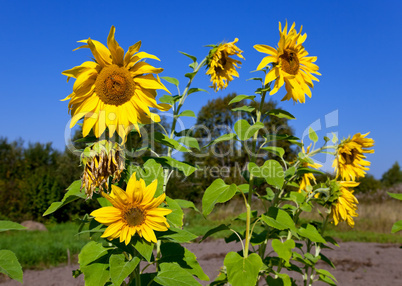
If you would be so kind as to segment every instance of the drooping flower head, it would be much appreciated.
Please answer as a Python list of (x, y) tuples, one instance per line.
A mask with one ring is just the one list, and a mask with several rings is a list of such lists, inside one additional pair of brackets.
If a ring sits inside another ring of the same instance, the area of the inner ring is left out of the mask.
[(97, 187), (101, 191), (104, 189), (108, 189), (108, 178), (111, 177), (113, 183), (119, 181), (124, 168), (124, 159), (122, 151), (118, 144), (103, 140), (93, 144), (93, 145), (86, 148), (81, 155), (81, 161), (84, 166), (84, 172), (82, 178), (82, 184), (81, 188), (85, 187), (87, 198), (91, 198)]
[(166, 88), (154, 74), (159, 74), (164, 69), (154, 67), (142, 60), (147, 58), (159, 60), (156, 56), (139, 51), (141, 44), (141, 40), (129, 48), (126, 55), (115, 39), (115, 29), (112, 25), (107, 41), (107, 48), (100, 42), (90, 39), (78, 41), (85, 44), (77, 49), (90, 48), (95, 61), (87, 61), (76, 67), (61, 73), (69, 78), (76, 78), (73, 88), (73, 92), (63, 100), (70, 100), (68, 107), (72, 117), (70, 129), (84, 116), (83, 129), (83, 137), (87, 136), (93, 127), (95, 136), (100, 137), (107, 127), (109, 132), (111, 138), (116, 131), (123, 140), (134, 126), (139, 133), (139, 123), (160, 122), (160, 117), (156, 114), (152, 113), (149, 108), (156, 108), (162, 111), (169, 110), (170, 105), (157, 103), (155, 99), (157, 89), (162, 89), (169, 92)]
[(225, 43), (213, 47), (210, 52), (208, 56), (207, 63), (207, 70), (206, 74), (211, 76), (211, 82), (213, 83), (213, 87), (215, 91), (219, 91), (221, 89), (225, 89), (230, 81), (232, 81), (234, 76), (238, 77), (239, 75), (236, 69), (241, 63), (240, 61), (232, 58), (231, 56), (235, 55), (242, 59), (245, 58), (241, 55), (242, 51), (234, 44), (238, 41), (237, 37), (233, 42)]
[[(306, 191), (306, 187), (309, 186), (311, 186), (311, 181), (315, 183), (313, 184), (316, 184), (316, 180), (314, 174), (312, 173), (304, 173), (302, 176), (299, 188), (299, 192), (303, 191), (302, 190)], [(301, 165), (302, 167), (307, 168), (309, 167), (314, 169), (318, 169), (322, 167), (322, 165), (317, 163), (315, 163), (303, 162)], [(310, 144), (307, 148), (307, 152), (306, 152), (303, 144), (302, 148), (302, 152), (305, 154), (309, 154), (310, 153), (310, 149), (312, 145)]]
[(264, 83), (265, 85), (275, 80), (275, 83), (269, 95), (275, 94), (285, 83), (287, 93), (282, 100), (288, 100), (292, 99), (296, 102), (305, 103), (305, 93), (311, 98), (311, 92), (310, 88), (314, 87), (312, 80), (319, 81), (313, 74), (320, 75), (318, 66), (314, 64), (316, 57), (307, 57), (308, 53), (302, 45), (306, 39), (307, 35), (302, 33), (302, 26), (298, 34), (295, 28), (295, 22), (287, 32), (288, 27), (287, 22), (283, 30), (279, 21), (280, 40), (276, 49), (266, 45), (255, 45), (254, 48), (258, 51), (269, 55), (264, 57), (256, 69), (260, 70), (272, 63), (272, 67), (266, 75)]
[(162, 208), (159, 207), (165, 199), (164, 193), (154, 199), (154, 197), (157, 187), (157, 180), (153, 181), (150, 185), (146, 186), (142, 179), (136, 181), (136, 174), (134, 173), (129, 180), (126, 191), (112, 184), (112, 191), (110, 195), (102, 193), (105, 198), (111, 202), (113, 206), (103, 207), (97, 210), (93, 211), (90, 215), (94, 217), (99, 222), (108, 226), (101, 237), (107, 238), (111, 240), (119, 238), (120, 242), (124, 241), (126, 245), (131, 241), (132, 237), (136, 234), (150, 242), (157, 242), (154, 230), (159, 231), (165, 231), (170, 227), (165, 216), (172, 212), (170, 209)]
[(344, 181), (337, 181), (336, 183), (335, 192), (337, 192), (337, 199), (332, 202), (331, 209), (331, 213), (333, 217), (335, 226), (336, 224), (337, 226), (339, 222), (346, 221), (350, 227), (354, 227), (355, 224), (353, 218), (359, 215), (356, 213), (358, 201), (353, 194), (353, 190), (349, 188), (357, 187), (359, 184), (358, 182)]
[(348, 137), (347, 139), (342, 140), (337, 149), (337, 153), (333, 165), (336, 171), (336, 175), (341, 177), (344, 180), (351, 180), (355, 181), (358, 177), (364, 177), (366, 173), (365, 171), (369, 170), (370, 162), (363, 159), (367, 159), (364, 153), (374, 153), (373, 149), (369, 150), (368, 148), (374, 147), (374, 140), (370, 138), (365, 138), (369, 133), (364, 134), (356, 133), (352, 138)]

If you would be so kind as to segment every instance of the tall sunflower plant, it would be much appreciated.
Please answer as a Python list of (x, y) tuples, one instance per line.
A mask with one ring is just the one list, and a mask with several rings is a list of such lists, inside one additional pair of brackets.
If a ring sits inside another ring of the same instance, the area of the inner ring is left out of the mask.
[[(81, 199), (98, 201), (100, 207), (80, 219), (79, 234), (89, 234), (91, 240), (82, 249), (78, 257), (80, 268), (72, 273), (76, 276), (84, 275), (86, 285), (167, 285), (220, 285), (311, 285), (317, 280), (336, 286), (336, 278), (328, 271), (317, 266), (320, 260), (334, 267), (333, 263), (320, 250), (337, 244), (335, 240), (324, 233), (329, 224), (347, 223), (353, 228), (358, 202), (353, 193), (357, 179), (364, 176), (370, 165), (364, 154), (373, 152), (374, 141), (359, 133), (342, 140), (324, 137), (322, 146), (318, 146), (319, 138), (311, 127), (309, 131), (310, 147), (294, 136), (264, 133), (263, 117), (270, 116), (295, 120), (294, 116), (280, 108), (261, 112), (268, 93), (273, 96), (284, 86), (286, 93), (282, 100), (304, 103), (319, 75), (316, 57), (309, 56), (303, 45), (307, 35), (296, 31), (295, 25), (282, 27), (279, 22), (279, 41), (276, 49), (267, 45), (254, 45), (257, 51), (266, 54), (256, 69), (264, 75), (254, 79), (262, 83), (252, 95), (238, 95), (228, 103), (256, 101), (257, 108), (245, 105), (241, 110), (248, 113), (252, 120), (241, 119), (234, 124), (234, 131), (205, 144), (204, 148), (226, 141), (233, 141), (241, 144), (248, 155), (248, 162), (243, 173), (243, 185), (228, 184), (221, 178), (216, 179), (203, 193), (200, 212), (194, 202), (177, 199), (168, 194), (167, 187), (174, 170), (187, 177), (201, 169), (173, 157), (173, 152), (201, 152), (199, 141), (187, 130), (176, 130), (181, 116), (196, 116), (192, 110), (183, 110), (184, 102), (205, 89), (192, 87), (193, 79), (202, 69), (209, 76), (214, 90), (223, 90), (239, 74), (237, 70), (244, 58), (237, 44), (238, 40), (208, 46), (211, 50), (200, 63), (195, 56), (184, 53), (191, 61), (186, 84), (183, 89), (176, 78), (158, 75), (164, 70), (147, 63), (160, 59), (140, 50), (141, 42), (134, 43), (125, 54), (115, 39), (115, 27), (111, 28), (106, 45), (89, 38), (78, 42), (84, 44), (78, 48), (89, 48), (94, 58), (62, 73), (67, 79), (74, 78), (73, 92), (66, 98), (71, 119), (70, 128), (77, 124), (82, 124), (82, 140), (86, 145), (81, 152), (81, 163), (84, 169), (82, 179), (72, 183), (62, 201), (53, 203), (43, 215), (49, 215), (66, 204)], [(186, 248), (187, 243), (203, 242), (206, 238), (218, 232), (231, 230), (225, 241), (236, 241), (240, 251), (227, 253), (217, 277), (208, 277), (197, 261), (196, 255)], [(244, 201), (246, 211), (233, 219), (243, 224), (234, 230), (229, 223), (207, 230), (201, 238), (189, 231), (183, 223), (186, 213), (183, 209), (190, 208), (208, 218), (214, 208), (239, 197)], [(161, 125), (160, 132), (153, 132), (152, 139), (165, 147), (165, 154), (160, 153), (150, 144), (140, 148), (150, 151), (152, 156), (141, 156), (143, 164), (134, 163), (134, 148), (129, 144), (132, 134), (143, 136), (147, 124), (160, 124), (161, 118), (154, 110), (173, 113), (169, 131)], [(331, 153), (334, 157), (335, 177), (317, 183), (315, 175), (323, 173), (313, 157), (321, 153)], [(274, 144), (279, 141), (287, 141), (300, 150), (295, 160), (289, 162), (285, 160), (285, 150)], [(319, 212), (320, 221), (301, 220), (303, 213)], [(275, 159), (260, 161), (262, 151), (272, 153)], [(167, 87), (175, 86), (176, 96), (172, 94)], [(164, 92), (157, 101), (157, 90)]]

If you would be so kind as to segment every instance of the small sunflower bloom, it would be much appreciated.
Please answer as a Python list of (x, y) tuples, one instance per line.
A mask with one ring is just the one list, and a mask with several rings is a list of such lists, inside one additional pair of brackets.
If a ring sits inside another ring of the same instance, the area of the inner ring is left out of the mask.
[(336, 183), (338, 183), (339, 191), (339, 195), (338, 199), (333, 202), (331, 208), (331, 213), (333, 217), (334, 223), (337, 226), (339, 222), (346, 221), (349, 226), (353, 228), (355, 224), (353, 217), (357, 217), (359, 215), (356, 213), (358, 201), (353, 194), (353, 190), (351, 188), (358, 186), (359, 184), (358, 182), (346, 181), (340, 181)]
[(243, 51), (238, 48), (235, 44), (239, 40), (236, 37), (233, 42), (223, 43), (213, 48), (208, 55), (207, 64), (208, 71), (207, 69), (206, 75), (210, 75), (214, 90), (217, 91), (225, 89), (230, 81), (232, 81), (234, 76), (239, 78), (239, 75), (236, 69), (241, 65), (240, 61), (232, 58), (231, 56), (235, 55), (244, 60), (244, 58), (241, 54)]
[(99, 190), (108, 189), (108, 181), (109, 177), (112, 177), (112, 183), (119, 181), (124, 168), (124, 159), (122, 155), (122, 151), (118, 144), (103, 140), (102, 140), (85, 149), (81, 156), (81, 161), (84, 166), (84, 170), (82, 178), (82, 183), (81, 188), (85, 187), (87, 198), (92, 198), (93, 193), (99, 188)]
[(113, 206), (103, 207), (97, 210), (93, 211), (90, 215), (94, 217), (96, 221), (108, 226), (101, 237), (107, 238), (111, 240), (119, 238), (120, 243), (124, 241), (127, 246), (130, 242), (132, 237), (136, 234), (148, 241), (156, 243), (157, 241), (154, 231), (167, 231), (170, 226), (166, 220), (165, 216), (172, 212), (172, 210), (159, 207), (165, 199), (164, 193), (154, 199), (154, 197), (157, 187), (157, 180), (146, 186), (144, 180), (140, 179), (137, 182), (135, 172), (129, 180), (126, 191), (123, 190), (117, 186), (112, 185), (112, 191), (110, 195), (103, 193), (102, 194), (107, 200), (111, 202)]
[(287, 22), (283, 30), (280, 22), (279, 24), (280, 39), (278, 43), (278, 47), (274, 48), (266, 45), (255, 45), (254, 48), (258, 51), (269, 55), (264, 57), (256, 69), (260, 70), (272, 63), (270, 71), (266, 74), (264, 83), (265, 85), (275, 80), (274, 86), (270, 92), (270, 96), (276, 93), (284, 84), (287, 92), (282, 101), (293, 99), (294, 102), (304, 103), (306, 94), (311, 98), (311, 92), (310, 88), (314, 86), (312, 81), (320, 81), (312, 74), (321, 75), (318, 71), (319, 67), (313, 63), (318, 59), (315, 57), (307, 57), (308, 53), (302, 45), (308, 36), (304, 33), (302, 36), (302, 26), (298, 34), (295, 28), (295, 22), (287, 32), (288, 25)]
[(337, 153), (333, 165), (336, 171), (336, 177), (340, 176), (344, 180), (352, 180), (354, 181), (360, 177), (364, 177), (366, 173), (365, 171), (369, 170), (370, 162), (366, 160), (364, 153), (374, 153), (373, 149), (369, 150), (368, 148), (374, 147), (374, 140), (370, 138), (365, 137), (370, 133), (363, 134), (357, 133), (351, 138), (344, 139), (337, 147)]
[(133, 127), (139, 132), (139, 124), (144, 124), (160, 121), (160, 117), (149, 110), (155, 108), (165, 112), (172, 106), (165, 104), (156, 104), (156, 90), (161, 89), (169, 92), (157, 76), (163, 69), (154, 67), (142, 60), (147, 58), (159, 60), (156, 56), (143, 52), (139, 52), (141, 41), (131, 46), (125, 54), (115, 39), (115, 27), (112, 25), (107, 41), (107, 47), (95, 40), (90, 39), (78, 41), (85, 44), (76, 49), (87, 48), (91, 50), (95, 61), (87, 61), (69, 70), (63, 71), (62, 74), (67, 76), (67, 82), (71, 77), (76, 79), (73, 88), (73, 92), (63, 100), (70, 100), (68, 106), (72, 119), (70, 123), (70, 129), (84, 116), (83, 129), (83, 137), (87, 136), (92, 128), (96, 137), (100, 137), (108, 127), (110, 138), (116, 132), (124, 140)]
[[(299, 192), (303, 191), (302, 190), (306, 191), (306, 187), (308, 186), (312, 186), (311, 181), (315, 184), (316, 184), (316, 180), (314, 174), (312, 173), (306, 173), (302, 176), (299, 188)], [(322, 165), (317, 163), (313, 163), (313, 164), (307, 162), (303, 162), (301, 166), (305, 168), (309, 168), (318, 169), (322, 167)], [(307, 153), (306, 151), (303, 144), (302, 151), (304, 154), (308, 154), (310, 153), (310, 149), (312, 145), (311, 143), (307, 148)]]

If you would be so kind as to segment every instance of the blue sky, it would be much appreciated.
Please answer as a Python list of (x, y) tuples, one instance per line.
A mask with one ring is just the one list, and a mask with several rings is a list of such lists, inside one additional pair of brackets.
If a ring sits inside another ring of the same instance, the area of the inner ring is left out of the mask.
[[(75, 41), (90, 37), (105, 43), (111, 25), (116, 26), (116, 39), (124, 49), (138, 41), (143, 41), (141, 50), (158, 56), (162, 62), (151, 61), (152, 65), (164, 68), (162, 75), (176, 77), (185, 85), (184, 73), (189, 71), (188, 59), (177, 51), (183, 51), (197, 56), (200, 60), (209, 52), (205, 45), (239, 38), (238, 46), (243, 50), (246, 60), (239, 71), (241, 77), (231, 82), (226, 90), (216, 93), (210, 88), (208, 93), (194, 93), (186, 103), (185, 109), (192, 109), (196, 112), (211, 99), (233, 92), (240, 94), (251, 94), (257, 86), (256, 82), (245, 80), (258, 74), (249, 72), (255, 69), (263, 56), (252, 47), (256, 44), (278, 45), (278, 22), (295, 22), (298, 30), (301, 24), (308, 36), (304, 46), (311, 55), (318, 57), (317, 63), (322, 74), (313, 91), (313, 96), (303, 104), (294, 104), (290, 101), (279, 102), (285, 93), (283, 89), (272, 97), (280, 106), (295, 115), (298, 120), (290, 122), (300, 138), (308, 126), (321, 119), (321, 130), (317, 132), (321, 137), (330, 132), (338, 132), (341, 138), (350, 134), (371, 132), (369, 137), (376, 139), (375, 153), (368, 157), (372, 164), (370, 173), (379, 178), (396, 161), (402, 162), (402, 126), (400, 116), (402, 89), (402, 59), (401, 55), (402, 37), (402, 1), (379, 1), (146, 1), (1, 1), (2, 7), (0, 14), (2, 67), (0, 71), (0, 122), (0, 135), (12, 140), (20, 137), (26, 141), (53, 142), (56, 148), (63, 150), (65, 128), (68, 121), (67, 102), (59, 101), (71, 92), (72, 85), (60, 72), (80, 64), (91, 56), (89, 50), (71, 51), (79, 45)], [(203, 74), (195, 79), (194, 87), (205, 88), (209, 86), (209, 78)], [(195, 120), (186, 120), (187, 127), (191, 127)], [(173, 85), (166, 84), (173, 93)]]

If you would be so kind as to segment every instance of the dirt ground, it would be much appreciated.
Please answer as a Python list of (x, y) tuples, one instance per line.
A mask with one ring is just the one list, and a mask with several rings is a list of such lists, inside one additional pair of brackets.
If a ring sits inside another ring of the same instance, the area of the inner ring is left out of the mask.
[[(331, 269), (327, 264), (321, 263), (317, 267), (330, 270), (338, 280), (338, 285), (369, 286), (373, 286), (402, 285), (402, 249), (400, 245), (388, 244), (345, 242), (340, 244), (340, 248), (332, 250), (323, 250), (323, 253), (334, 262), (336, 269)], [(213, 280), (218, 273), (219, 267), (223, 266), (223, 261), (226, 253), (230, 251), (237, 251), (241, 249), (240, 244), (226, 244), (222, 241), (208, 241), (201, 244), (195, 244), (187, 245), (187, 248), (196, 254), (199, 262), (207, 275)], [(28, 270), (24, 272), (24, 281), (23, 285), (32, 286), (81, 286), (85, 284), (82, 275), (76, 279), (71, 276), (72, 270), (78, 269), (78, 265), (57, 267), (45, 270), (39, 271)], [(19, 282), (8, 280), (0, 284), (2, 286), (8, 286), (21, 285)], [(316, 283), (313, 285), (328, 285), (324, 283)], [(300, 281), (302, 277), (292, 276)], [(202, 282), (203, 285), (207, 285), (211, 282)], [(260, 285), (265, 285), (265, 283), (260, 283)]]

